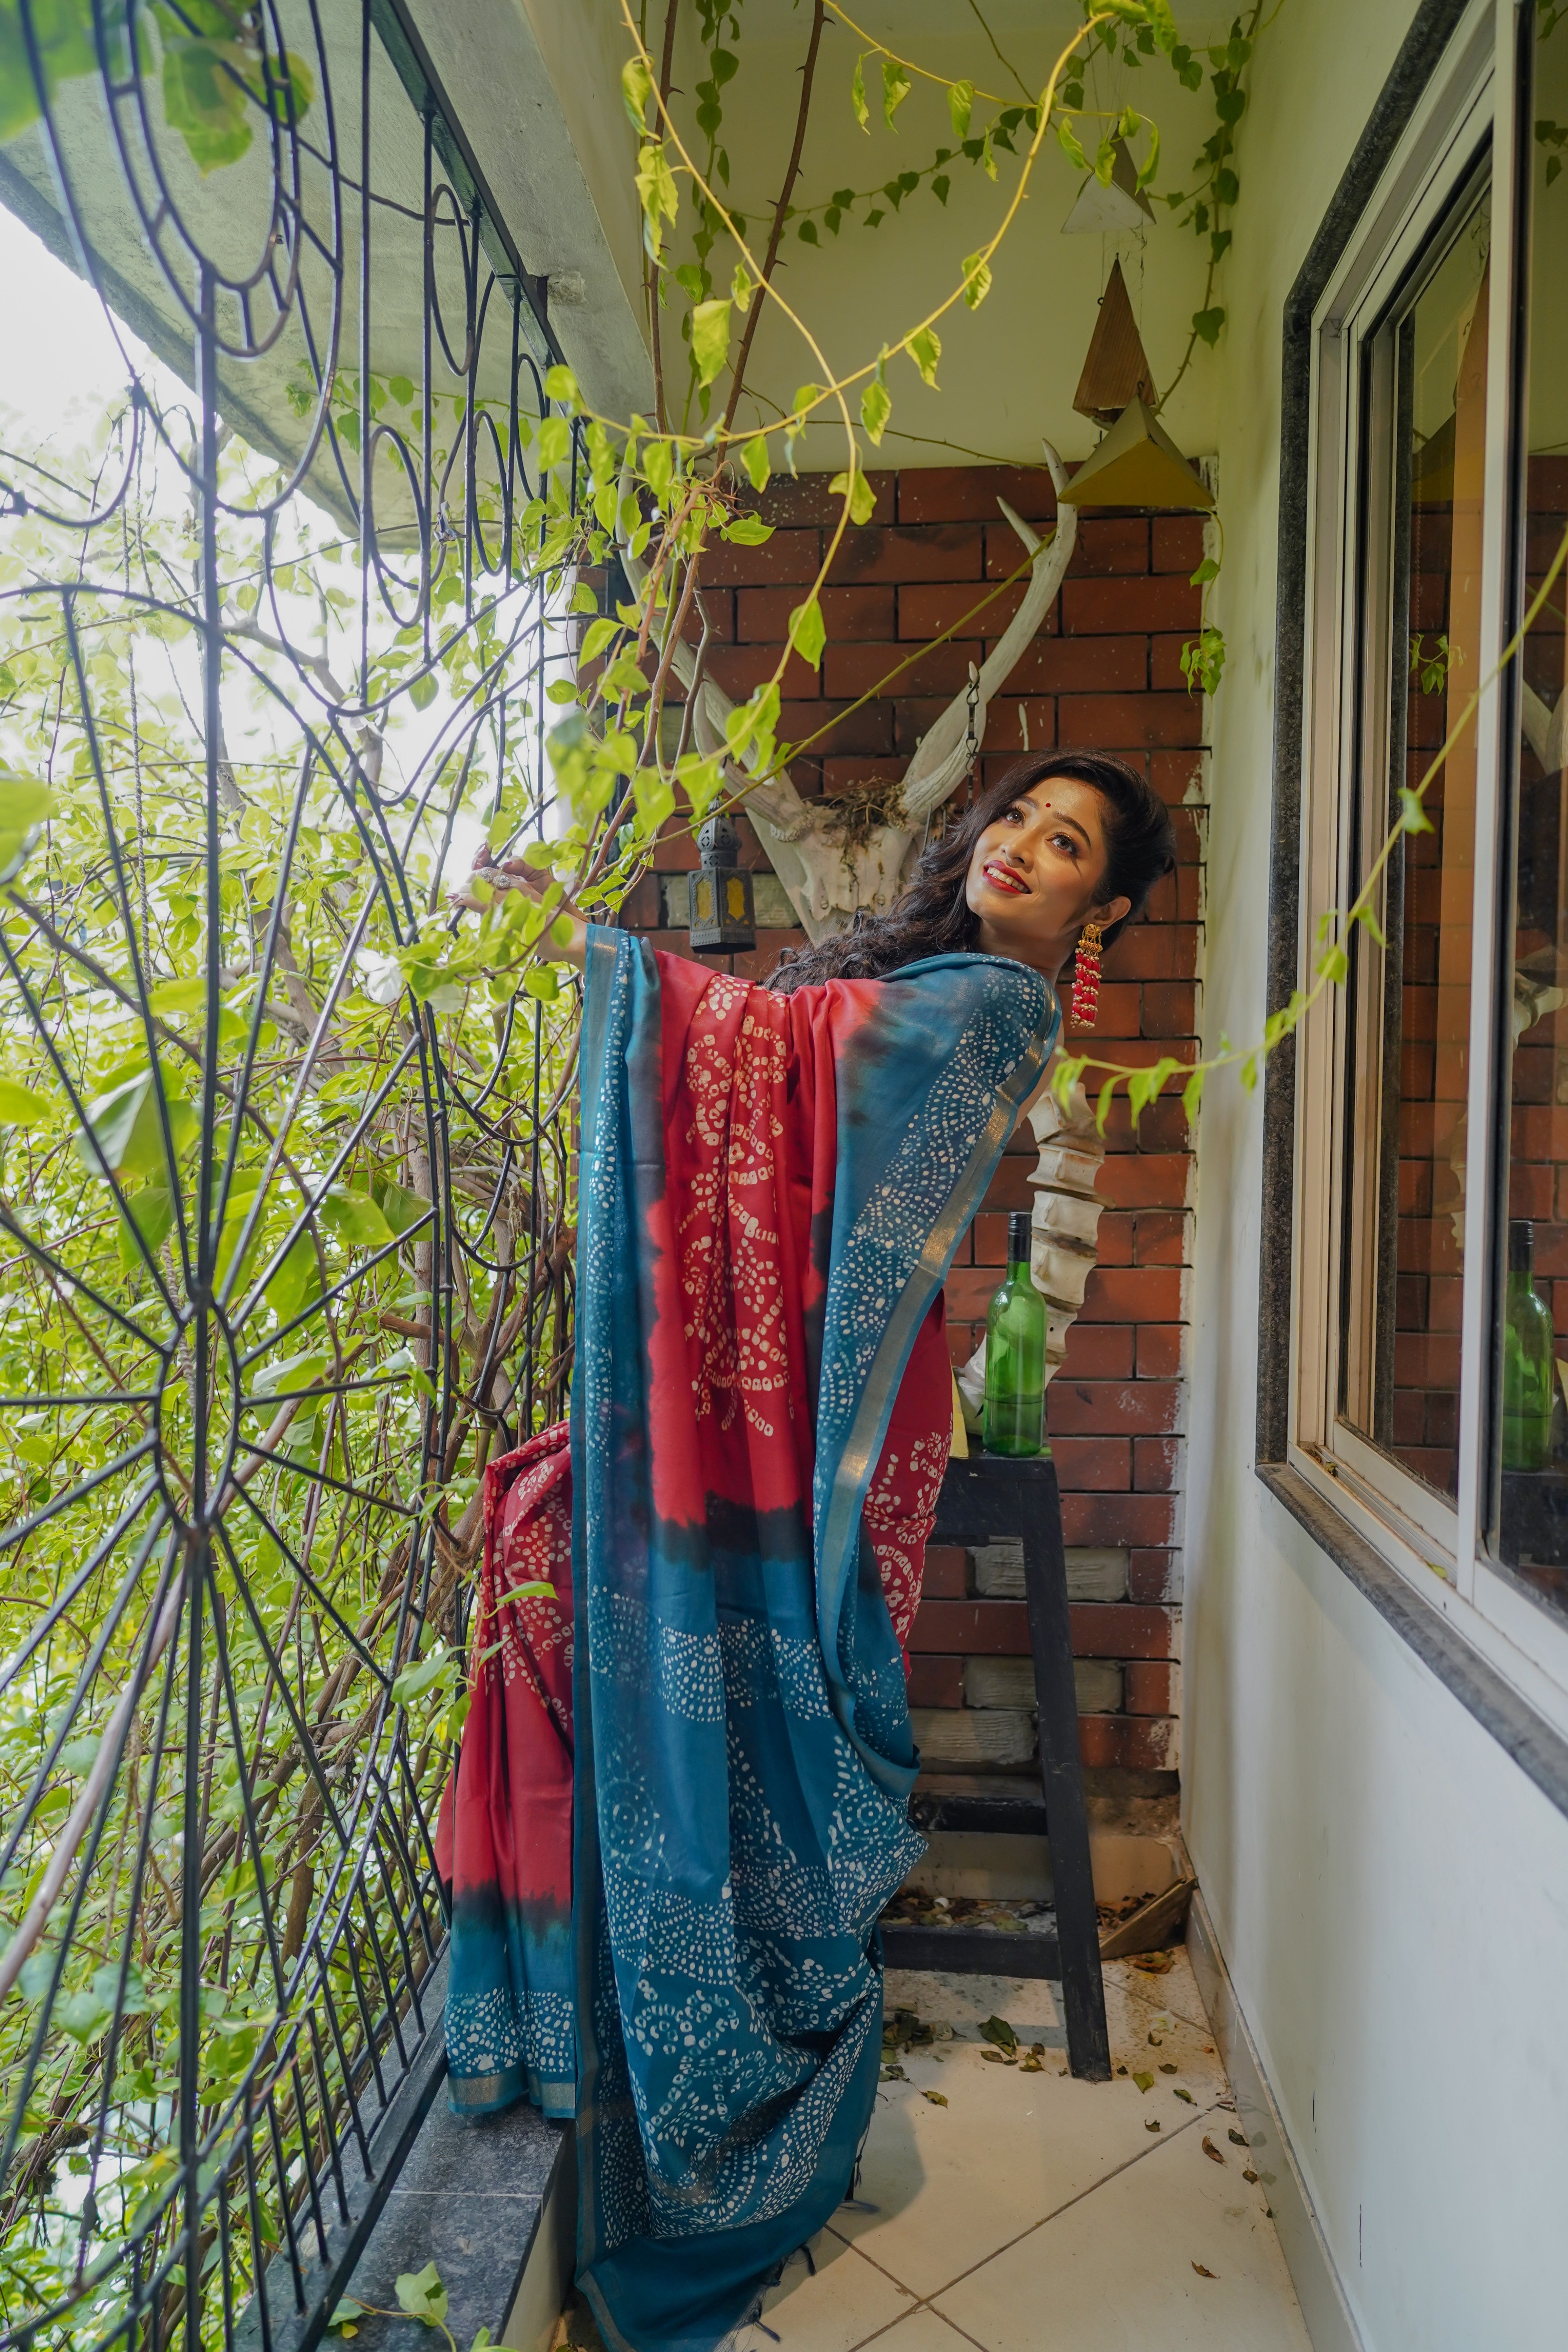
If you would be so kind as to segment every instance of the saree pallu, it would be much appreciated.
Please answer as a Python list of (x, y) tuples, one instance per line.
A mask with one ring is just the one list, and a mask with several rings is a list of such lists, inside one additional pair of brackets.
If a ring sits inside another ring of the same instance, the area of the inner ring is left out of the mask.
[[(763, 2287), (847, 2195), (879, 2076), (881, 1997), (877, 1916), (921, 1850), (905, 1801), (916, 1773), (901, 1649), (873, 1544), (889, 1424), (909, 1356), (1055, 1035), (1055, 999), (1024, 967), (977, 956), (934, 958), (880, 982), (835, 982), (780, 997), (606, 931), (591, 930), (583, 1034), (577, 1332), (570, 1446), (572, 1594), (559, 1570), (565, 1501), (554, 1432), (497, 1466), (486, 1491), (486, 1537), (509, 1509), (535, 1551), (487, 1545), (474, 1687), (446, 1838), (455, 1876), (449, 2030), (454, 2105), (473, 2113), (528, 2092), (556, 2113), (568, 2104), (556, 2039), (568, 1913), (559, 1883), (562, 1765), (574, 1822), (570, 1945), (580, 2184), (579, 2276), (614, 2352), (710, 2352), (758, 2310)], [(574, 1637), (571, 1749), (557, 1735), (561, 1664)], [(509, 1729), (525, 1695), (534, 1727), (514, 1769)], [(920, 1465), (904, 1460), (886, 1492), (920, 1485)], [(497, 1690), (514, 1697), (502, 1738)]]

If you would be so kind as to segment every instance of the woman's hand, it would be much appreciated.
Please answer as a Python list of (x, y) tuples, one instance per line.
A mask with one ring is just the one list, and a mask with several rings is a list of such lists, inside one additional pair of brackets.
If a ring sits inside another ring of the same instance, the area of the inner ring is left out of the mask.
[[(537, 904), (547, 887), (548, 876), (529, 866), (522, 857), (495, 863), (486, 846), (482, 852), (471, 877), (469, 890), (455, 894), (454, 904), (478, 910), (501, 890), (519, 890)], [(581, 971), (585, 964), (587, 926), (570, 903), (563, 901), (554, 911), (552, 922), (566, 918), (571, 925), (571, 936), (563, 947), (551, 946), (551, 953)], [(480, 898), (471, 889), (474, 882), (483, 883), (490, 898)]]

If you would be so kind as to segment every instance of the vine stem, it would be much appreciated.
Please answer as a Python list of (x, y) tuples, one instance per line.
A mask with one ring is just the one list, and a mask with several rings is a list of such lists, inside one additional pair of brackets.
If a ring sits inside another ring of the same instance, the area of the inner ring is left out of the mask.
[[(649, 315), (655, 396), (655, 414), (662, 432), (668, 424), (663, 367), (658, 269), (645, 245), (643, 274)], [(662, 98), (667, 100), (672, 86), (674, 52), (679, 0), (667, 0), (659, 82)]]
[[(1199, 338), (1195, 325), (1191, 331), (1181, 362), (1168, 386), (1156, 402), (1154, 413), (1159, 415), (1192, 365)], [(1218, 267), (1211, 238), (1210, 252), (1200, 310), (1205, 314), (1209, 310)], [(1244, 37), (1254, 47), (1260, 29), (1265, 29), (1262, 20), (1265, 0), (1256, 0)], [(1217, 159), (1210, 175), (1210, 185), (1217, 177), (1223, 159)], [(1277, 0), (1274, 15), (1278, 15), (1285, 0)], [(1219, 206), (1216, 201), (1215, 218), (1217, 226)]]
[[(933, 72), (889, 47), (868, 32), (851, 17), (839, 0), (825, 0), (834, 16), (865, 45), (867, 53), (881, 55), (917, 77), (945, 89), (954, 87), (949, 78)], [(976, 88), (973, 94), (989, 103), (1000, 105), (1008, 102), (996, 94)]]
[[(1333, 957), (1358, 921), (1370, 917), (1376, 890), (1402, 835), (1411, 829), (1403, 820), (1389, 830), (1358, 894), (1339, 922), (1334, 937), (1320, 958), (1314, 984), (1271, 1018), (1263, 1039), (1253, 1047), (1230, 1047), (1216, 1055), (1176, 1066), (1192, 1078), (1225, 1067), (1253, 1063), (1297, 1028), (1332, 986), (1342, 984), (1333, 969)], [(1489, 673), (1473, 690), (1412, 793), (1415, 801), (1424, 803), (1425, 795), (1478, 711), (1480, 702), (1516, 656), (1568, 560), (1568, 530), (1564, 530), (1549, 569), (1517, 628)], [(1052, 1078), (1052, 1088), (1064, 1105), (1077, 1078), (1088, 1069), (1107, 1074), (1101, 1094), (1105, 1102), (1118, 1080), (1146, 1076), (1146, 1066), (1130, 1066), (1085, 1055), (1066, 1057)]]
[[(774, 215), (761, 277), (761, 289), (769, 289), (801, 159), (820, 46), (826, 17), (825, 0), (815, 0), (812, 26), (803, 69), (801, 89), (791, 152)], [(745, 372), (762, 305), (759, 291), (752, 297), (737, 356), (733, 368), (730, 394), (720, 428), (721, 435), (727, 441), (744, 387)]]

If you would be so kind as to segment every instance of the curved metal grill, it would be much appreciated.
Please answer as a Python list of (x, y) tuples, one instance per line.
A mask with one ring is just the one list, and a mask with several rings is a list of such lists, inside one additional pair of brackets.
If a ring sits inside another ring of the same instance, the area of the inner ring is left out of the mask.
[(438, 2011), (444, 1922), (432, 1827), (460, 1707), (464, 1607), (486, 1455), (561, 1412), (569, 1281), (570, 1003), (407, 984), (477, 845), (549, 826), (538, 711), (568, 639), (571, 576), (538, 552), (575, 498), (576, 440), (550, 416), (545, 315), (399, 11), (380, 0), (24, 0), (0, 22), (5, 197), (65, 249), (162, 365), (128, 354), (129, 395), (86, 464), (7, 463), (0, 487), (0, 1466), (16, 1489), (0, 1557), (0, 2344), (302, 2343), (320, 2333), (339, 2259), (385, 2179), (386, 2129)]

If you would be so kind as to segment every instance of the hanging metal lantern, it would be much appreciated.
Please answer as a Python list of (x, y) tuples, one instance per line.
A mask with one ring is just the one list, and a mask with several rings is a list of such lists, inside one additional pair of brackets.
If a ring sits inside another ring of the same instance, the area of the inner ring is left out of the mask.
[(698, 835), (701, 867), (688, 876), (690, 944), (694, 950), (730, 953), (750, 951), (756, 944), (752, 876), (737, 866), (738, 835), (729, 818), (720, 815), (706, 820)]

